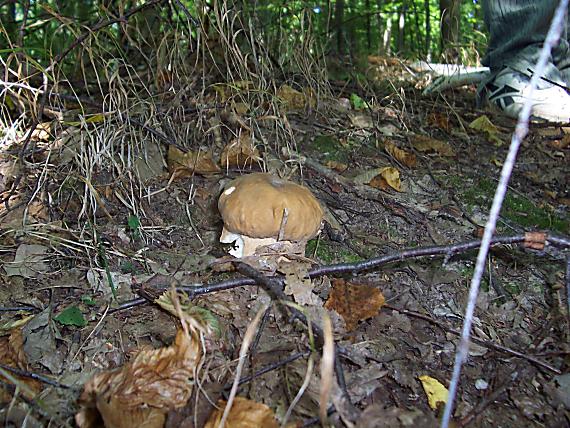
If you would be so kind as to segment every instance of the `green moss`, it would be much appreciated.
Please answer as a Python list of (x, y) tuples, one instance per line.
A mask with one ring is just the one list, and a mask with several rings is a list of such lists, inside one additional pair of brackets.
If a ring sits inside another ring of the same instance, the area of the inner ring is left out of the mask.
[[(309, 241), (306, 247), (306, 251), (305, 253), (307, 257), (311, 257), (315, 256), (322, 264), (346, 263), (354, 263), (362, 260), (362, 258), (346, 248), (335, 245), (332, 243), (327, 241), (314, 239)], [(315, 247), (316, 249), (316, 256), (315, 253)], [(316, 246), (318, 241), (318, 247)]]
[(342, 162), (347, 162), (349, 158), (349, 154), (347, 149), (343, 148), (339, 141), (336, 137), (327, 135), (317, 135), (314, 139), (311, 145), (311, 149), (322, 155), (327, 160), (332, 160)]
[[(570, 233), (570, 219), (565, 216), (558, 216), (549, 209), (537, 206), (529, 199), (510, 190), (506, 194), (501, 213), (504, 218), (525, 228), (545, 229), (565, 233)], [(487, 210), (490, 208), (496, 185), (494, 181), (486, 178), (482, 178), (467, 190), (459, 189), (462, 198), (470, 210), (477, 206)]]

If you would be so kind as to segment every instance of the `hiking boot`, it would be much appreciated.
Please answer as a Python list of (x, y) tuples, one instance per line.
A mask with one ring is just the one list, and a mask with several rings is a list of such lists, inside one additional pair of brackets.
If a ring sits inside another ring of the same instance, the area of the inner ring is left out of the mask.
[[(506, 115), (512, 118), (517, 119), (529, 92), (530, 86), (530, 76), (506, 66), (482, 87), (480, 96), (491, 106), (498, 109)], [(570, 122), (570, 95), (560, 86), (540, 79), (538, 85), (533, 94), (534, 99), (531, 114), (531, 120), (565, 123)]]

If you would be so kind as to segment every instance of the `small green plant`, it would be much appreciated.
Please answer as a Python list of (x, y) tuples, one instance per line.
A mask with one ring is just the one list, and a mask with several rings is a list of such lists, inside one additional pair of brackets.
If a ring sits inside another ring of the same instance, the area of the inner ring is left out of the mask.
[(139, 240), (141, 237), (140, 228), (141, 224), (140, 219), (136, 216), (134, 215), (130, 215), (127, 220), (127, 225), (128, 231), (133, 239), (134, 240)]
[(70, 326), (83, 327), (87, 325), (87, 322), (84, 317), (80, 309), (77, 306), (73, 305), (68, 307), (55, 317), (54, 316), (54, 320), (65, 326)]
[(352, 106), (355, 110), (364, 110), (369, 108), (369, 104), (359, 96), (355, 93), (351, 93), (350, 97), (350, 101)]

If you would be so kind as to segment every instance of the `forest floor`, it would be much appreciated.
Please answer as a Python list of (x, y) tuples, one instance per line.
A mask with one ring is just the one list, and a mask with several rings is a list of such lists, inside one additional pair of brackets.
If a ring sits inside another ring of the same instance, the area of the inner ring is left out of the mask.
[[(265, 169), (304, 183), (323, 204), (326, 224), (319, 237), (309, 242), (304, 258), (287, 268), (285, 295), (315, 325), (324, 326), (324, 311), (332, 321), (338, 366), (330, 394), (328, 423), (334, 426), (380, 427), (437, 426), (442, 403), (430, 405), (427, 393), (436, 380), (448, 388), (477, 250), (432, 253), (388, 263), (306, 279), (308, 269), (342, 263), (355, 267), (362, 261), (426, 247), (441, 247), (473, 241), (481, 235), (515, 122), (475, 108), (475, 88), (461, 88), (431, 97), (421, 97), (425, 76), (413, 76), (398, 64), (379, 63), (372, 66), (384, 79), (376, 89), (377, 104), (367, 104), (365, 94), (331, 81), (335, 98), (321, 109), (289, 111), (285, 118), (296, 148), (266, 144), (262, 162), (253, 162), (252, 170)], [(232, 269), (218, 240), (222, 224), (216, 205), (222, 184), (251, 168), (191, 174), (173, 179), (169, 173), (157, 174), (140, 187), (132, 180), (131, 196), (120, 192), (117, 184), (131, 178), (100, 170), (89, 183), (67, 180), (65, 149), (45, 150), (67, 130), (48, 131), (34, 136), (37, 151), (29, 155), (26, 170), (14, 170), (15, 156), (21, 149), (21, 141), (0, 153), (0, 195), (17, 188), (10, 202), (0, 207), (0, 300), (1, 315), (0, 362), (4, 406), (0, 414), (6, 425), (47, 426), (73, 425), (83, 385), (95, 374), (115, 368), (116, 372), (135, 359), (135, 350), (170, 349), (178, 328), (177, 318), (147, 299), (173, 286), (185, 287), (195, 305), (217, 320), (216, 328), (201, 330), (201, 363), (191, 368), (197, 385), (189, 402), (178, 409), (163, 405), (167, 426), (203, 426), (219, 398), (228, 399), (248, 325), (272, 298), (263, 285), (236, 286), (210, 293), (204, 286), (245, 278)], [(507, 244), (492, 247), (478, 301), (471, 348), (462, 372), (453, 420), (456, 427), (564, 427), (570, 423), (570, 352), (564, 252), (551, 245), (536, 250)], [(268, 406), (281, 423), (299, 390), (303, 391), (288, 420), (295, 426), (318, 425), (325, 373), (320, 365), (322, 337), (309, 335), (305, 323), (294, 321), (274, 299), (241, 370), (241, 377), (252, 376), (240, 384), (237, 395)], [(552, 235), (570, 235), (570, 128), (534, 124), (521, 148), (497, 229), (497, 236), (522, 236), (529, 231), (546, 231)], [(166, 163), (165, 146), (147, 158), (161, 165)], [(90, 219), (86, 199), (99, 208)], [(19, 387), (15, 392), (6, 376), (8, 371)], [(83, 396), (83, 410), (97, 407)], [(259, 129), (271, 129), (267, 121), (258, 120)], [(121, 405), (125, 414), (132, 403), (126, 399)], [(163, 385), (159, 389), (167, 396), (175, 393)], [(105, 385), (98, 385), (95, 394), (104, 394)], [(9, 365), (19, 367), (20, 373), (9, 372)], [(142, 208), (134, 210), (135, 198)]]

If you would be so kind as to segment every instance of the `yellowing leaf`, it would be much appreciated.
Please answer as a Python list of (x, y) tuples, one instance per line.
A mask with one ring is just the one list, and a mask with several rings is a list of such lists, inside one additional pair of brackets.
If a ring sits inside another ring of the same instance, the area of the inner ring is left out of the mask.
[[(225, 424), (225, 428), (277, 428), (279, 426), (272, 410), (267, 405), (260, 403), (241, 397), (236, 397), (233, 403)], [(227, 401), (219, 400), (218, 405), (219, 409), (212, 412), (203, 428), (214, 428), (219, 427)]]
[(105, 114), (101, 113), (97, 113), (99, 114), (95, 114), (86, 118), (86, 123), (100, 123), (105, 121)]
[(380, 173), (371, 180), (369, 184), (372, 187), (382, 190), (388, 190), (389, 187), (399, 192), (403, 191), (402, 190), (400, 177), (400, 173), (398, 169), (393, 167), (385, 167), (380, 170)]
[(417, 151), (424, 152), (434, 152), (442, 156), (452, 157), (456, 155), (452, 147), (446, 142), (432, 138), (427, 136), (419, 135), (413, 135), (412, 144)]
[(488, 140), (498, 146), (500, 146), (504, 144), (499, 135), (499, 131), (493, 123), (489, 119), (487, 116), (483, 115), (473, 121), (469, 125), (469, 127), (475, 130), (486, 134)]
[(445, 404), (448, 399), (448, 392), (447, 388), (436, 379), (426, 375), (421, 375), (419, 379), (428, 398), (428, 403), (430, 407), (434, 410), (438, 409), (439, 403)]
[(388, 140), (385, 144), (385, 150), (398, 161), (404, 165), (412, 168), (416, 166), (417, 162), (416, 156), (414, 154), (399, 148), (393, 143)]
[(175, 172), (177, 177), (187, 177), (196, 174), (204, 175), (218, 173), (220, 170), (219, 166), (213, 160), (210, 153), (203, 151), (196, 152), (192, 151), (185, 152), (170, 144), (168, 153), (167, 162), (168, 168), (171, 173)]

